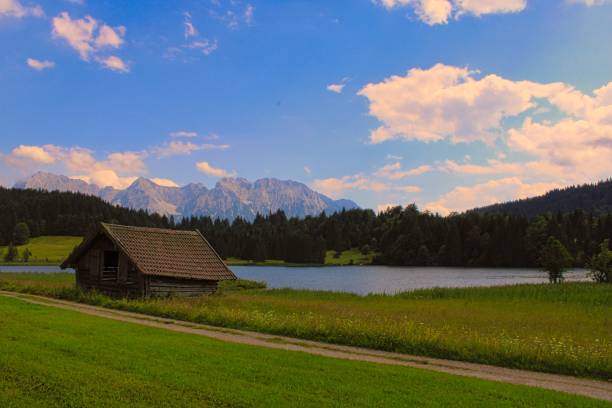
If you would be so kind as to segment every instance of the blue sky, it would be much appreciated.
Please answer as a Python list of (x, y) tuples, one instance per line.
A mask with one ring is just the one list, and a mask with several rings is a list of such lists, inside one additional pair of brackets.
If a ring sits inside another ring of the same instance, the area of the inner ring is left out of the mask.
[(103, 185), (125, 186), (138, 175), (156, 179), (162, 184), (202, 182), (211, 187), (219, 177), (236, 175), (252, 180), (263, 177), (298, 180), (331, 196), (351, 198), (364, 207), (382, 208), (386, 205), (414, 203), (440, 213), (537, 194), (554, 187), (611, 177), (612, 171), (612, 83), (612, 2), (592, 0), (357, 0), (349, 2), (309, 1), (73, 1), (0, 0), (0, 183), (8, 185), (38, 170), (65, 174)]

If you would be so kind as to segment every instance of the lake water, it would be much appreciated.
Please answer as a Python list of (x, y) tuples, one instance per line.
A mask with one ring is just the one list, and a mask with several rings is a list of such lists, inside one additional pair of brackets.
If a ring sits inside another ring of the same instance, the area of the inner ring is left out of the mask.
[[(429, 267), (348, 266), (338, 267), (283, 267), (229, 266), (239, 278), (262, 281), (266, 282), (270, 288), (287, 288), (340, 291), (362, 294), (375, 293), (386, 293), (390, 294), (422, 288), (447, 287), (493, 286), (523, 283), (543, 283), (548, 282), (546, 274), (536, 269), (455, 268)], [(58, 266), (0, 266), (0, 272), (62, 272)], [(588, 280), (586, 270), (574, 270), (566, 273), (566, 281), (579, 281)]]

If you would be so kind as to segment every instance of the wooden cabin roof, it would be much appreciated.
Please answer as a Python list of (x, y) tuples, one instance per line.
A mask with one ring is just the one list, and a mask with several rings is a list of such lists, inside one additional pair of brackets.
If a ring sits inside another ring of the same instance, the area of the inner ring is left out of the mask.
[(97, 236), (101, 234), (105, 235), (117, 245), (118, 249), (128, 257), (142, 274), (146, 275), (207, 280), (225, 280), (236, 279), (236, 277), (223, 261), (212, 247), (199, 231), (186, 231), (152, 228), (126, 226), (101, 223), (98, 233), (83, 242), (69, 257), (62, 265), (62, 268), (76, 265), (80, 256), (87, 251)]

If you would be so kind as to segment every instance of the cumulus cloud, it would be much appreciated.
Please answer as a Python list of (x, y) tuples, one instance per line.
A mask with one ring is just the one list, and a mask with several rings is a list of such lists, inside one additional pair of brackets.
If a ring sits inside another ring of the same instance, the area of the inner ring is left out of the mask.
[(101, 55), (104, 50), (110, 48), (118, 49), (122, 46), (126, 32), (125, 26), (112, 27), (95, 19), (91, 16), (87, 16), (81, 19), (73, 19), (68, 12), (63, 12), (52, 19), (52, 34), (54, 38), (64, 40), (74, 49), (79, 53), (80, 58), (84, 61), (88, 62), (93, 58), (104, 67), (115, 71), (124, 73), (129, 71), (128, 65), (119, 57), (113, 55), (109, 56)]
[(43, 147), (37, 146), (20, 145), (12, 150), (11, 156), (18, 159), (25, 159), (30, 160), (36, 163), (46, 164), (50, 164), (55, 162), (55, 158), (46, 150)]
[(488, 75), (480, 79), (475, 78), (476, 72), (465, 68), (438, 64), (426, 70), (416, 68), (409, 70), (405, 76), (393, 76), (380, 83), (370, 83), (359, 91), (359, 95), (366, 97), (370, 103), (369, 110), (371, 115), (378, 119), (383, 124), (371, 132), (370, 140), (373, 144), (395, 139), (417, 140), (425, 142), (431, 142), (447, 139), (454, 143), (480, 141), (491, 143), (498, 135), (503, 119), (518, 115), (534, 107), (536, 98), (543, 98), (566, 89), (565, 85), (560, 83), (543, 84), (527, 81), (511, 81), (496, 75)]
[[(612, 81), (588, 94), (565, 83), (543, 83), (509, 80), (496, 75), (482, 76), (476, 71), (439, 64), (429, 69), (411, 69), (403, 76), (394, 76), (380, 83), (366, 85), (359, 93), (370, 100), (370, 113), (382, 123), (370, 135), (371, 143), (380, 143), (394, 139), (427, 142), (446, 140), (452, 143), (480, 141), (503, 149), (495, 158), (479, 163), (466, 156), (464, 164), (451, 160), (415, 169), (404, 170), (399, 161), (387, 164), (376, 171), (373, 175), (390, 180), (399, 180), (421, 172), (436, 171), (472, 176), (480, 180), (491, 177), (495, 179), (472, 186), (460, 186), (430, 204), (441, 211), (459, 210), (500, 200), (516, 199), (552, 186), (561, 186), (598, 180), (612, 175), (612, 96)], [(505, 152), (518, 153), (511, 156), (519, 159), (509, 160)], [(502, 194), (497, 190), (507, 188), (508, 194)], [(466, 199), (472, 193), (473, 199)]]
[(397, 180), (402, 179), (408, 177), (421, 175), (425, 173), (433, 171), (434, 167), (430, 165), (422, 165), (412, 169), (406, 170), (402, 170), (402, 166), (400, 162), (396, 162), (394, 163), (385, 165), (377, 170), (375, 173), (376, 176), (393, 180)]
[(224, 169), (220, 168), (214, 167), (207, 162), (203, 161), (196, 163), (196, 168), (201, 172), (207, 175), (215, 177), (235, 177), (236, 175), (235, 171), (230, 172)]
[(339, 178), (335, 178), (317, 179), (313, 181), (313, 185), (314, 189), (333, 198), (338, 198), (348, 190), (362, 190), (376, 192), (385, 191), (389, 189), (389, 185), (376, 181), (374, 181), (367, 177), (359, 174), (360, 175), (352, 175)]
[(0, 0), (0, 17), (12, 17), (19, 18), (31, 16), (34, 17), (44, 17), (44, 11), (40, 5), (33, 5), (25, 6), (18, 0)]
[(32, 58), (28, 58), (26, 61), (27, 65), (33, 69), (40, 71), (47, 69), (53, 68), (55, 65), (55, 63), (51, 61), (45, 60), (39, 60)]
[(10, 166), (18, 169), (23, 173), (30, 173), (52, 165), (60, 167), (62, 172), (72, 177), (96, 184), (101, 187), (111, 186), (117, 188), (126, 188), (137, 178), (137, 174), (143, 174), (147, 170), (143, 160), (146, 154), (141, 152), (115, 152), (110, 154), (103, 160), (97, 160), (92, 150), (77, 146), (67, 148), (50, 144), (39, 146), (21, 145), (12, 150), (10, 154), (3, 156), (2, 160)]
[(116, 56), (109, 56), (99, 60), (102, 65), (106, 68), (110, 70), (122, 73), (126, 73), (129, 72), (129, 65), (120, 58)]
[(342, 93), (343, 90), (345, 86), (345, 84), (331, 84), (327, 86), (327, 90), (331, 92), (338, 93)]
[[(452, 18), (458, 19), (461, 16), (467, 14), (479, 16), (490, 14), (516, 13), (524, 10), (527, 5), (527, 0), (375, 0), (373, 1), (389, 10), (401, 7), (411, 7), (420, 20), (429, 25), (446, 24)], [(598, 1), (596, 0), (582, 0), (585, 1)]]
[(123, 36), (125, 35), (126, 29), (124, 26), (119, 26), (114, 29), (104, 23), (100, 28), (98, 35), (95, 42), (96, 47), (100, 48), (105, 47), (118, 48), (124, 43)]
[(230, 145), (226, 144), (211, 144), (207, 143), (203, 144), (198, 144), (190, 142), (180, 141), (172, 141), (163, 145), (153, 149), (158, 157), (167, 157), (181, 155), (189, 155), (196, 151), (219, 150), (224, 150), (230, 148)]
[(559, 184), (554, 182), (526, 183), (517, 177), (504, 178), (492, 180), (482, 183), (469, 186), (458, 186), (435, 201), (425, 204), (425, 209), (441, 214), (446, 215), (453, 211), (463, 211), (472, 208), (500, 202), (524, 198), (539, 195), (559, 186)]
[(175, 182), (173, 180), (162, 178), (152, 178), (151, 181), (158, 185), (165, 187), (179, 187), (179, 185)]

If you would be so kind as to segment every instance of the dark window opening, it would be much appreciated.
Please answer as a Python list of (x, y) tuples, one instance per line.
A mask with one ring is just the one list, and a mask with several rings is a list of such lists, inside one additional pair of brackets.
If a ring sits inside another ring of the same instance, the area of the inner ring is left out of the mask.
[(119, 253), (116, 251), (104, 251), (104, 260), (102, 276), (102, 280), (117, 280), (119, 267)]

